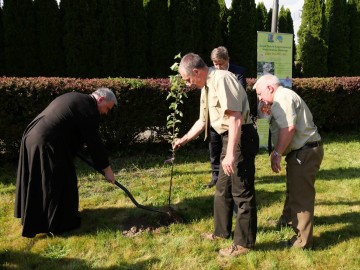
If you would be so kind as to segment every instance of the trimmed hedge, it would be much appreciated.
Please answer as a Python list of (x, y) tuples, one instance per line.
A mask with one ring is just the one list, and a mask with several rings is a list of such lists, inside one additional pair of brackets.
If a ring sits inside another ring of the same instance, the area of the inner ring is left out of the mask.
[(333, 78), (322, 78), (300, 79), (295, 81), (293, 89), (306, 101), (314, 116), (315, 123), (321, 130), (330, 131), (337, 131), (352, 130), (360, 127), (360, 77), (335, 77)]
[[(323, 131), (329, 131), (338, 132), (358, 129), (360, 125), (360, 77), (333, 77), (329, 78), (297, 78), (293, 79), (293, 84), (292, 89), (302, 97), (312, 112), (316, 126)], [(253, 86), (256, 80), (254, 79), (248, 79), (247, 82), (250, 88)]]
[[(125, 147), (134, 142), (139, 133), (149, 130), (156, 131), (158, 135), (155, 139), (160, 140), (167, 134), (166, 125), (166, 118), (170, 111), (167, 106), (171, 103), (165, 100), (170, 87), (169, 79), (146, 80), (117, 78), (113, 79), (84, 79), (62, 78), (47, 78), (43, 77), (29, 78), (1, 77), (0, 82), (0, 154), (9, 158), (13, 158), (17, 155), (22, 134), (26, 127), (32, 120), (39, 113), (56, 97), (67, 92), (75, 91), (79, 92), (90, 93), (100, 87), (107, 87), (113, 90), (118, 99), (118, 105), (102, 120), (101, 133), (108, 147), (115, 151), (121, 147)], [(181, 111), (185, 112), (184, 123), (190, 123), (195, 121), (198, 115), (199, 91), (189, 91), (189, 98)], [(188, 124), (181, 128), (189, 128)]]
[[(64, 93), (73, 91), (90, 93), (100, 87), (107, 87), (113, 90), (118, 98), (119, 104), (108, 116), (104, 117), (101, 127), (101, 133), (108, 147), (115, 151), (130, 145), (139, 139), (138, 135), (145, 131), (149, 130), (153, 132), (153, 136), (147, 142), (162, 141), (167, 134), (166, 125), (166, 117), (171, 112), (168, 108), (170, 103), (166, 98), (170, 85), (169, 79), (130, 79), (120, 78), (98, 79), (50, 78), (41, 77), (31, 78), (1, 77), (0, 82), (0, 156), (10, 158), (17, 157), (20, 142), (23, 131), (35, 116), (39, 113), (56, 97)], [(355, 77), (343, 78), (326, 78), (294, 79), (293, 88), (306, 102), (313, 113), (315, 122), (320, 129), (328, 131), (340, 131), (360, 126), (359, 114), (360, 94), (360, 77)], [(187, 89), (188, 98), (181, 109), (184, 115), (180, 129), (180, 135), (191, 127), (198, 117), (200, 91), (196, 89)], [(248, 86), (247, 90), (252, 111), (256, 111), (256, 92), (251, 89), (256, 79), (247, 79)]]

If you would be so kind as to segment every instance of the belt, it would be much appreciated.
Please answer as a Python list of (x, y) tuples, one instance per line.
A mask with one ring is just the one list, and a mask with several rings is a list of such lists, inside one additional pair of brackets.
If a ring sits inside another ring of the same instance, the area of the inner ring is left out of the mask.
[(309, 142), (307, 143), (302, 147), (296, 150), (295, 151), (308, 149), (318, 147), (322, 145), (322, 141), (316, 141), (312, 142)]
[[(226, 131), (221, 134), (219, 135), (224, 136), (228, 136), (228, 131)], [(253, 125), (252, 126), (254, 125), (251, 123), (247, 124), (242, 125), (242, 127), (247, 126)]]
[(217, 135), (224, 136), (228, 136), (228, 131), (226, 131), (220, 134), (211, 126), (210, 127), (210, 132), (213, 132), (217, 134)]

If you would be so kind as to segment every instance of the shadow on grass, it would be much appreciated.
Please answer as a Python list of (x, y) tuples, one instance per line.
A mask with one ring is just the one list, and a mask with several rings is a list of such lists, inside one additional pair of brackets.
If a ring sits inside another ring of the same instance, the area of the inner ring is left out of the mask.
[[(81, 210), (82, 223), (81, 227), (76, 230), (59, 235), (57, 236), (66, 237), (76, 235), (95, 235), (102, 231), (111, 231), (115, 232), (120, 231), (129, 230), (132, 225), (139, 227), (143, 226), (145, 230), (149, 227), (152, 231), (155, 228), (165, 227), (172, 223), (179, 223), (174, 221), (169, 222), (165, 219), (169, 216), (165, 213), (158, 213), (138, 208), (126, 207), (112, 207), (107, 208), (87, 209)], [(171, 204), (171, 206), (179, 216), (183, 219), (182, 224), (188, 224), (197, 223), (200, 219), (213, 219), (213, 196), (211, 195), (183, 199), (179, 204)], [(278, 201), (283, 198), (284, 194), (283, 192), (277, 192), (257, 191), (256, 195), (259, 209), (263, 206), (271, 205), (274, 201)], [(152, 207), (155, 209), (164, 211), (164, 208), (158, 207)], [(137, 221), (137, 224), (127, 224), (130, 220), (131, 223)]]
[(320, 167), (320, 170), (317, 175), (317, 179), (321, 180), (332, 181), (330, 180), (349, 179), (359, 179), (360, 172), (360, 168), (336, 168), (328, 170), (322, 170)]
[[(351, 239), (360, 237), (360, 232), (359, 228), (360, 220), (360, 213), (356, 212), (350, 212), (337, 215), (323, 216), (319, 217), (315, 216), (314, 220), (314, 224), (319, 226), (323, 225), (340, 224), (344, 224), (344, 226), (336, 230), (332, 230), (321, 233), (320, 237), (314, 240), (316, 244), (315, 248), (323, 249), (332, 246), (345, 242)], [(359, 205), (359, 202), (356, 203)], [(348, 205), (352, 205), (351, 203)]]
[(286, 193), (285, 192), (285, 188), (282, 192), (282, 190), (278, 191), (272, 191), (256, 190), (256, 198), (258, 211), (263, 207), (267, 207), (270, 205), (271, 205), (276, 202), (284, 202)]
[[(320, 170), (317, 175), (315, 179), (321, 181), (319, 180), (329, 181), (333, 180), (350, 179), (359, 179), (360, 172), (360, 168), (338, 168), (326, 170), (320, 168)], [(259, 178), (257, 177), (255, 181), (262, 184), (268, 184), (285, 183), (286, 179), (286, 177), (285, 176), (273, 175), (269, 175)]]
[(0, 269), (67, 269), (102, 270), (131, 269), (146, 269), (150, 265), (154, 264), (159, 261), (155, 259), (151, 259), (131, 264), (127, 263), (120, 262), (118, 265), (109, 267), (94, 267), (90, 265), (84, 260), (72, 258), (51, 258), (42, 256), (34, 253), (23, 251), (5, 250), (7, 251), (0, 251)]
[[(161, 145), (154, 145), (150, 148), (140, 150), (129, 155), (121, 152), (113, 155), (111, 159), (112, 167), (116, 170), (120, 170), (123, 168), (127, 168), (135, 165), (137, 167), (141, 169), (147, 169), (155, 167), (160, 167), (164, 165), (164, 161), (169, 159), (172, 155), (169, 145), (168, 143), (166, 146), (159, 144)], [(189, 146), (186, 146), (180, 150), (176, 151), (175, 156), (175, 165), (179, 165), (183, 163), (210, 162), (209, 157), (209, 152), (208, 148), (207, 143), (197, 143)]]
[(350, 142), (359, 141), (360, 139), (360, 131), (358, 127), (357, 129), (347, 132), (348, 133), (342, 132), (337, 132), (339, 133), (331, 132), (321, 132), (322, 139), (326, 145), (327, 142), (328, 143), (346, 143)]
[[(343, 224), (343, 226), (337, 230), (331, 229), (322, 233), (321, 233), (319, 237), (314, 237), (314, 243), (313, 250), (322, 250), (342, 243), (352, 239), (359, 238), (360, 236), (359, 226), (360, 222), (360, 213), (356, 212), (351, 212), (338, 215), (320, 216), (322, 217), (314, 216), (314, 226), (321, 226), (323, 225), (328, 226), (333, 224), (339, 225)], [(279, 243), (275, 242), (267, 242), (256, 245), (256, 250), (280, 250), (284, 249)], [(340, 202), (320, 203), (320, 205), (341, 205), (345, 204), (351, 206), (360, 205), (360, 201), (354, 201), (352, 202)], [(259, 227), (258, 229), (264, 232), (271, 232), (277, 230), (276, 227)]]
[[(138, 226), (144, 225), (150, 227), (165, 227), (169, 222), (163, 220), (169, 217), (167, 213), (159, 213), (138, 208), (117, 208), (112, 208), (85, 209), (81, 212), (82, 220), (82, 224), (81, 228), (69, 233), (74, 234), (95, 234), (102, 230), (116, 231), (120, 231), (124, 228), (129, 230), (129, 224), (125, 224), (130, 220), (137, 220), (140, 222), (144, 222), (144, 224), (135, 224)], [(177, 204), (171, 204), (171, 206), (179, 216), (181, 216), (183, 220), (182, 224), (190, 224), (197, 221), (200, 219), (212, 218), (213, 196), (204, 196), (184, 200)], [(151, 207), (153, 208), (162, 211), (168, 206), (163, 207)], [(67, 233), (62, 236), (69, 235)]]
[[(160, 168), (164, 167), (164, 162), (171, 154), (170, 148), (168, 143), (162, 143), (158, 144), (137, 146), (136, 145), (127, 147), (126, 150), (116, 153), (112, 153), (111, 160), (111, 164), (114, 171), (120, 171), (121, 169), (135, 167), (142, 169)], [(199, 140), (190, 143), (176, 152), (175, 166), (184, 163), (206, 162), (209, 163), (209, 157), (208, 144)], [(317, 178), (327, 180), (350, 178), (356, 178), (360, 173), (360, 168), (336, 168), (329, 170), (320, 170)], [(16, 159), (14, 162), (0, 163), (0, 182), (6, 184), (15, 183), (17, 166)], [(336, 142), (343, 143), (360, 140), (360, 135), (355, 133), (339, 134), (324, 134), (324, 144)], [(75, 164), (80, 175), (95, 171), (77, 158)], [(262, 183), (276, 183), (284, 180), (284, 178), (274, 175), (269, 175), (256, 180)], [(267, 150), (261, 147), (259, 155), (267, 155)], [(256, 166), (271, 166), (268, 162), (265, 164), (256, 164)]]

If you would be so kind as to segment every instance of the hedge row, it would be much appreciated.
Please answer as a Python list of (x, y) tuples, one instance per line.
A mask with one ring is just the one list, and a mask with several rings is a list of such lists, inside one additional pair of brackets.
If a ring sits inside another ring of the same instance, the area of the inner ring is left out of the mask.
[[(105, 142), (114, 151), (126, 147), (139, 140), (139, 134), (149, 130), (154, 135), (149, 138), (151, 142), (164, 140), (167, 133), (166, 126), (166, 117), (170, 112), (169, 108), (170, 101), (165, 100), (170, 87), (169, 79), (131, 79), (119, 78), (97, 79), (51, 78), (40, 77), (32, 78), (1, 77), (0, 82), (0, 157), (16, 157), (18, 153), (19, 143), (23, 132), (28, 123), (52, 101), (55, 97), (67, 92), (75, 91), (79, 92), (90, 93), (100, 87), (108, 87), (112, 89), (118, 98), (119, 104), (108, 116), (104, 117), (101, 132)], [(294, 79), (293, 89), (300, 94), (307, 103), (313, 113), (316, 125), (322, 130), (339, 131), (360, 126), (360, 111), (359, 107), (360, 101), (360, 77), (344, 77), (342, 78), (326, 78)], [(195, 122), (198, 116), (200, 91), (195, 89), (187, 89), (188, 96), (181, 110), (184, 114), (180, 131), (181, 135)], [(256, 111), (256, 92), (251, 89), (256, 79), (248, 79), (248, 94), (252, 111)]]
[[(40, 112), (56, 97), (64, 93), (73, 91), (90, 93), (100, 87), (108, 87), (113, 90), (118, 98), (119, 104), (102, 120), (101, 132), (105, 142), (111, 150), (117, 150), (134, 142), (139, 134), (147, 130), (155, 131), (159, 134), (158, 139), (166, 134), (166, 117), (171, 112), (168, 108), (169, 102), (165, 100), (170, 86), (169, 79), (144, 80), (136, 79), (84, 79), (62, 78), (47, 78), (43, 77), (29, 78), (1, 77), (0, 82), (0, 153), (7, 157), (16, 157), (21, 137), (24, 130), (34, 117)], [(188, 101), (185, 105), (183, 111), (185, 111), (184, 123), (192, 122), (198, 114), (197, 107), (190, 104), (198, 104), (199, 91), (190, 91)]]

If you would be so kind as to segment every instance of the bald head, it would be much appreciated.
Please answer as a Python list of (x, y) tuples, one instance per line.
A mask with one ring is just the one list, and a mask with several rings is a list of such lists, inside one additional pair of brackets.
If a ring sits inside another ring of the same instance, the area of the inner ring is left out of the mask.
[(258, 99), (266, 104), (271, 104), (273, 103), (274, 95), (276, 91), (281, 84), (279, 79), (275, 76), (271, 74), (268, 74), (261, 76), (256, 82), (253, 87), (253, 89), (256, 89), (256, 94), (257, 92)]
[(269, 85), (276, 87), (276, 88), (280, 86), (281, 84), (280, 80), (274, 75), (270, 74), (266, 74), (262, 76), (256, 81), (256, 82), (253, 87), (253, 89), (256, 89), (258, 85), (259, 86), (264, 84)]

